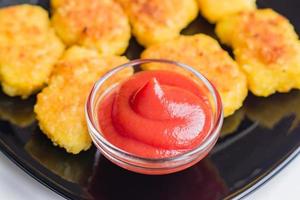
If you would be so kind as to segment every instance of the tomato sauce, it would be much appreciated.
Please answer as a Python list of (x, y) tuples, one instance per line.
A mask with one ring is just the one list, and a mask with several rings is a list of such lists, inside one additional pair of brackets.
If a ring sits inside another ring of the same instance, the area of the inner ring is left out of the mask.
[(122, 83), (116, 88), (112, 89), (107, 95), (103, 97), (98, 106), (98, 120), (101, 131), (106, 139), (115, 146), (125, 151), (135, 155), (150, 158), (163, 158), (177, 155), (195, 148), (201, 144), (209, 134), (212, 124), (212, 111), (205, 91), (191, 79), (178, 73), (167, 71), (144, 71), (137, 73)]

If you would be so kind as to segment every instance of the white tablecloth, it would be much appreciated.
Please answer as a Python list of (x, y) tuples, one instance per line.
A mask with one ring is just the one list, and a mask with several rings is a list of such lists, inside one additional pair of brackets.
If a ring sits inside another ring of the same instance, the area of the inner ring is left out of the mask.
[[(24, 172), (13, 163), (9, 160), (0, 152), (0, 199), (7, 200), (52, 200), (63, 200), (63, 198), (53, 192), (32, 178)], [(290, 164), (268, 182), (253, 193), (246, 197), (245, 200), (284, 200), (282, 199), (291, 200), (300, 200), (300, 154)]]

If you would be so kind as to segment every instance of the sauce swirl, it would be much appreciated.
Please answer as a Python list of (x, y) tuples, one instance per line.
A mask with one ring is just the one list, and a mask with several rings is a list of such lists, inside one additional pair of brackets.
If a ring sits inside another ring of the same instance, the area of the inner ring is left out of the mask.
[(163, 71), (146, 71), (137, 73), (108, 93), (101, 101), (98, 108), (98, 116), (99, 126), (105, 138), (110, 142), (119, 148), (138, 156), (153, 158), (162, 158), (176, 155), (190, 150), (198, 146), (208, 135), (212, 122), (212, 110), (208, 102), (207, 96), (204, 90), (189, 78), (175, 72)]

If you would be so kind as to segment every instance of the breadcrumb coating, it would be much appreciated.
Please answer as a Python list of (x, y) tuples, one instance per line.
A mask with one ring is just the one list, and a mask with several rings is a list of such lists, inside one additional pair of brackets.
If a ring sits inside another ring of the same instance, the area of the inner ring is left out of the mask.
[[(104, 73), (113, 68), (128, 61), (125, 57), (115, 56), (100, 56), (96, 51), (76, 46), (74, 46), (67, 50), (61, 59), (57, 64), (49, 83), (48, 87), (44, 88), (42, 92), (37, 95), (37, 102), (35, 106), (35, 111), (41, 130), (51, 139), (54, 144), (64, 148), (70, 153), (76, 154), (83, 150), (87, 150), (91, 145), (91, 139), (88, 133), (84, 112), (84, 108), (87, 97), (93, 85)], [(133, 74), (133, 69), (129, 69), (120, 74), (120, 79), (125, 78)]]
[(65, 44), (69, 46), (74, 45), (78, 45), (97, 50), (102, 54), (107, 55), (120, 55), (125, 52), (128, 45), (131, 34), (129, 22), (127, 17), (120, 5), (112, 0), (55, 0), (51, 1), (53, 9), (52, 24), (60, 38), (62, 39)]
[(196, 0), (150, 0), (116, 0), (121, 4), (128, 16), (132, 26), (133, 35), (137, 38), (138, 42), (144, 46), (148, 46), (152, 44), (163, 42), (174, 38), (179, 36), (181, 30), (186, 27), (189, 23), (195, 19), (198, 13), (198, 6)]
[(227, 16), (241, 11), (252, 10), (256, 9), (256, 0), (198, 0), (201, 14), (211, 23), (215, 23), (223, 18)]
[(297, 35), (293, 27), (286, 18), (270, 9), (262, 9), (254, 11), (241, 12), (225, 18), (218, 23), (216, 27), (216, 32), (222, 42), (232, 47), (236, 60), (245, 73), (248, 79), (248, 85), (251, 92), (258, 96), (263, 96), (265, 97), (276, 92), (287, 92), (294, 88), (300, 89), (300, 43)]
[(46, 85), (54, 65), (64, 51), (64, 45), (55, 34), (50, 25), (47, 11), (38, 6), (28, 5), (24, 4), (22, 5), (12, 6), (0, 9), (0, 78), (2, 86), (4, 92), (10, 96), (19, 96), (26, 98), (39, 90)]
[[(154, 45), (146, 49), (142, 54), (142, 58), (156, 58), (167, 59), (181, 62), (189, 65), (197, 70), (205, 76), (215, 85), (221, 96), (223, 104), (225, 117), (234, 113), (234, 111), (241, 107), (248, 91), (247, 86), (246, 78), (235, 61), (230, 57), (226, 51), (222, 49), (216, 40), (204, 34), (198, 34), (191, 36), (183, 36), (167, 42)], [(146, 69), (164, 69), (164, 65), (160, 64), (149, 64), (142, 66)]]

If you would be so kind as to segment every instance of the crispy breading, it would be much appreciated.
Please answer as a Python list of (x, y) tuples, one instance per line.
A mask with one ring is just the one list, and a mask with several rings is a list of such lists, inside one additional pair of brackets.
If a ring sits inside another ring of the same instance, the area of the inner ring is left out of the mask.
[(51, 2), (54, 9), (52, 20), (52, 24), (57, 33), (67, 46), (74, 45), (78, 45), (98, 50), (101, 54), (110, 55), (114, 54), (121, 55), (127, 49), (131, 35), (129, 22), (127, 17), (120, 5), (112, 0), (56, 0)]
[(223, 18), (227, 16), (241, 11), (250, 10), (254, 10), (256, 7), (256, 0), (198, 0), (201, 14), (211, 23), (215, 23)]
[[(94, 82), (110, 69), (128, 61), (125, 57), (115, 56), (101, 56), (95, 51), (76, 46), (74, 46), (67, 50), (60, 61), (57, 64), (49, 83), (48, 87), (44, 88), (42, 92), (37, 95), (37, 102), (35, 106), (35, 111), (41, 130), (51, 139), (54, 144), (64, 148), (71, 153), (76, 154), (83, 150), (87, 150), (91, 145), (91, 139), (88, 133), (84, 113), (84, 108), (85, 102)], [(133, 73), (133, 69), (129, 69), (120, 74), (120, 78), (125, 78)]]
[(195, 19), (198, 13), (198, 6), (196, 0), (150, 0), (117, 0), (123, 7), (129, 18), (132, 26), (132, 30), (133, 34), (137, 39), (139, 43), (145, 46), (148, 46), (155, 43), (163, 42), (167, 40), (172, 39), (178, 36), (181, 30), (186, 27), (189, 23)]
[(51, 0), (50, 2), (52, 10), (53, 11), (59, 7), (65, 4), (69, 1), (72, 1), (70, 0)]
[(55, 34), (52, 28), (51, 29), (47, 11), (40, 7), (25, 4), (23, 5), (13, 6), (0, 9), (0, 76), (2, 87), (5, 93), (11, 96), (21, 96), (24, 98), (39, 90), (46, 84), (48, 80), (54, 65), (64, 51), (64, 45)]
[[(221, 96), (223, 103), (225, 116), (228, 116), (234, 113), (234, 111), (241, 107), (245, 98), (247, 95), (247, 87), (246, 78), (239, 68), (235, 61), (229, 56), (227, 52), (222, 49), (216, 40), (204, 34), (199, 34), (192, 36), (181, 36), (173, 40), (151, 46), (142, 53), (142, 58), (156, 58), (167, 59), (181, 62), (190, 65), (207, 77), (217, 88)], [(165, 67), (161, 64), (157, 65), (155, 64), (142, 66), (146, 69), (162, 69)]]
[(256, 96), (267, 96), (277, 91), (280, 92), (287, 92), (294, 88), (300, 89), (300, 43), (293, 27), (286, 18), (270, 9), (261, 9), (261, 10), (242, 12), (225, 18), (217, 24), (216, 31), (222, 42), (233, 47), (235, 58), (247, 75), (249, 88)]

